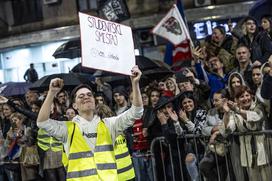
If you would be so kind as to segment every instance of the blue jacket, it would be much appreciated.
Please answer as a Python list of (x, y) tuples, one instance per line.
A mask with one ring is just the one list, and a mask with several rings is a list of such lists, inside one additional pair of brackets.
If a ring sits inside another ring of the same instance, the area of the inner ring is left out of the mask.
[(198, 79), (203, 80), (207, 82), (211, 89), (210, 96), (211, 99), (213, 95), (216, 91), (226, 88), (228, 81), (229, 74), (225, 74), (223, 78), (218, 75), (214, 73), (209, 73), (205, 71), (201, 63), (197, 63), (196, 62), (195, 67), (197, 74)]

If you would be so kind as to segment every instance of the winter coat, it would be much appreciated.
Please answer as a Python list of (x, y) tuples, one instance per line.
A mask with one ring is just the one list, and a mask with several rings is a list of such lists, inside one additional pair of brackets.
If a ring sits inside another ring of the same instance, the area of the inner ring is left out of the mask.
[[(230, 112), (229, 122), (227, 126), (226, 130), (230, 130), (232, 132), (237, 131), (241, 133), (246, 133), (250, 131), (260, 131), (262, 128), (263, 121), (265, 121), (264, 109), (262, 105), (256, 101), (251, 103), (251, 107), (246, 111), (247, 113), (247, 119), (245, 119), (239, 114), (238, 113)], [(257, 165), (259, 166), (267, 164), (268, 157), (265, 151), (265, 144), (264, 140), (265, 136), (263, 135), (257, 136), (247, 135), (245, 136), (239, 136), (240, 146), (240, 153), (241, 165), (244, 167), (251, 167), (253, 163), (253, 156), (256, 155), (257, 157)], [(253, 144), (251, 144), (252, 142), (252, 138), (253, 140)]]
[(257, 33), (257, 35), (253, 37), (252, 43), (250, 40), (248, 36), (246, 35), (242, 37), (239, 41), (240, 44), (242, 44), (246, 45), (249, 49), (251, 53), (251, 59), (253, 64), (256, 60), (257, 60), (261, 62), (262, 64), (266, 62), (271, 54), (272, 54), (272, 46), (271, 41), (267, 33), (263, 32), (259, 32), (261, 33)]

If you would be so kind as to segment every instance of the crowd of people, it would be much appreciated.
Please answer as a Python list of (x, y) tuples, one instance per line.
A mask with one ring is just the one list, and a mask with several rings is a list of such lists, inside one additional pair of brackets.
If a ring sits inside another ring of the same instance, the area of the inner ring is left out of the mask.
[[(238, 26), (226, 33), (224, 28), (220, 26), (214, 27), (211, 35), (207, 37), (200, 47), (196, 47), (192, 49), (193, 58), (190, 66), (183, 66), (172, 75), (159, 80), (150, 80), (149, 84), (142, 87), (140, 96), (138, 87), (141, 71), (134, 68), (135, 75), (131, 77), (131, 87), (121, 85), (114, 87), (100, 78), (96, 78), (96, 91), (85, 85), (77, 87), (73, 91), (62, 89), (63, 85), (60, 79), (52, 80), (48, 90), (43, 92), (29, 90), (24, 97), (0, 97), (0, 117), (1, 121), (0, 144), (0, 181), (5, 180), (13, 181), (48, 180), (52, 181), (89, 179), (153, 181), (155, 176), (156, 180), (188, 180), (197, 181), (204, 178), (209, 181), (218, 180), (259, 180), (268, 181), (271, 177), (271, 134), (252, 134), (266, 130), (271, 130), (272, 68), (272, 17), (266, 14), (259, 23), (252, 17), (245, 17)], [(154, 144), (151, 153), (151, 142), (159, 137), (165, 137), (165, 142), (158, 144)], [(97, 150), (105, 147), (106, 143), (114, 145), (112, 150)], [(103, 130), (110, 133), (110, 140), (100, 132)], [(116, 170), (117, 177), (113, 176), (109, 172), (109, 168)], [(84, 169), (95, 170), (94, 174), (83, 172)], [(98, 167), (106, 163), (108, 167), (104, 170)], [(192, 138), (186, 138), (186, 135), (196, 135)], [(116, 163), (111, 166), (106, 160)], [(89, 158), (94, 157), (96, 165)], [(237, 132), (239, 136), (231, 136)]]

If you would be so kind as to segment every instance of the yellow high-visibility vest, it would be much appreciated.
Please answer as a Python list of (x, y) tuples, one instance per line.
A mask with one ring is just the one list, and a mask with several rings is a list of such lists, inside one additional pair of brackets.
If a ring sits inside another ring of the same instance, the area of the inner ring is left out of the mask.
[[(115, 157), (113, 149), (113, 146), (109, 130), (105, 125), (103, 121), (99, 121), (97, 128), (97, 136), (95, 148), (93, 151), (86, 142), (79, 128), (75, 123), (69, 121), (66, 122), (68, 130), (68, 144), (70, 144), (70, 149), (68, 157), (67, 176), (67, 181), (90, 181), (95, 180), (93, 181), (99, 180), (106, 181), (110, 180), (111, 181), (117, 181), (118, 179), (117, 173), (117, 169)], [(71, 139), (72, 143), (69, 143)]]
[(116, 161), (117, 166), (118, 180), (121, 181), (130, 180), (134, 178), (135, 176), (134, 168), (132, 164), (131, 156), (130, 156), (126, 141), (125, 137), (122, 135), (120, 135), (116, 138), (114, 146), (114, 150)]
[(37, 138), (38, 142), (37, 143), (40, 148), (45, 151), (46, 151), (50, 149), (55, 152), (61, 151), (63, 150), (63, 146), (62, 142), (51, 136), (43, 129), (39, 129)]

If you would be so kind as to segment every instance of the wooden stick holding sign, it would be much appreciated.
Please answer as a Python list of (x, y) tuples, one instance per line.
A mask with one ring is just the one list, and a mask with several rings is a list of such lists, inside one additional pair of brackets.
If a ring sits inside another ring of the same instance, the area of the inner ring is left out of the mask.
[(82, 13), (79, 13), (80, 27), (81, 36), (82, 66), (95, 69), (106, 71), (114, 72), (127, 75), (131, 75), (131, 70), (135, 64), (134, 46), (131, 28), (127, 26), (116, 23)]

